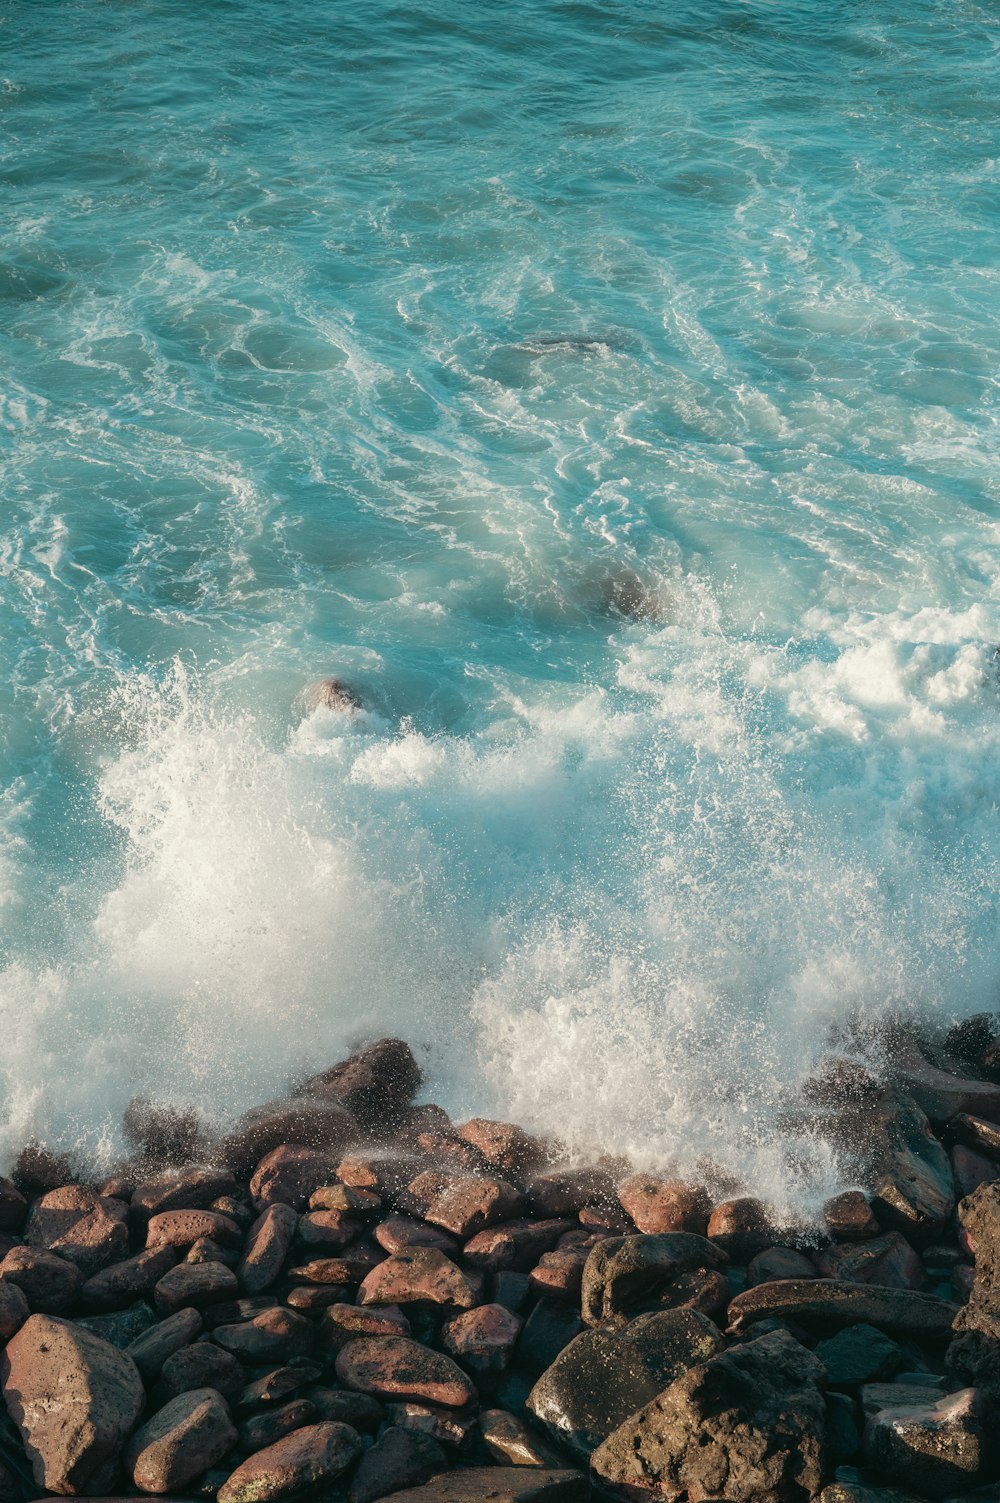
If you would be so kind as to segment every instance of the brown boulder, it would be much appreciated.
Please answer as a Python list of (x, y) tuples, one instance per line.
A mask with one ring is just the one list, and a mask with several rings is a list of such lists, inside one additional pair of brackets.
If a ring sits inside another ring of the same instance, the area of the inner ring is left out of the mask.
[(756, 1255), (775, 1243), (776, 1233), (767, 1209), (762, 1202), (751, 1197), (743, 1197), (721, 1203), (713, 1210), (708, 1222), (706, 1237), (723, 1250), (731, 1261), (738, 1264), (746, 1264)]
[(431, 1247), (417, 1247), (382, 1261), (367, 1274), (359, 1289), (358, 1303), (362, 1305), (403, 1305), (415, 1302), (428, 1302), (460, 1309), (470, 1309), (476, 1302), (475, 1294), (466, 1275), (441, 1252)]
[(648, 1495), (671, 1500), (725, 1500), (729, 1503), (808, 1503), (821, 1488), (826, 1411), (822, 1391), (823, 1369), (816, 1357), (781, 1330), (725, 1352), (686, 1372), (636, 1415), (626, 1420), (594, 1453), (590, 1463), (596, 1484), (633, 1497)]
[(498, 1374), (510, 1364), (523, 1322), (515, 1315), (498, 1304), (487, 1304), (467, 1311), (445, 1323), (441, 1332), (441, 1344), (458, 1362), (480, 1378)]
[[(817, 1250), (814, 1256), (815, 1264), (824, 1277), (888, 1287), (918, 1289), (926, 1284), (926, 1274), (920, 1258), (906, 1240), (896, 1231), (860, 1242), (838, 1244)], [(773, 1278), (802, 1277), (794, 1272), (776, 1273)]]
[(123, 1458), (125, 1469), (136, 1487), (144, 1493), (163, 1494), (184, 1486), (209, 1468), (221, 1462), (237, 1441), (237, 1433), (224, 1400), (215, 1389), (205, 1388), (183, 1394), (169, 1402), (132, 1436), (126, 1447)]
[(610, 1320), (622, 1321), (626, 1316), (658, 1305), (665, 1290), (680, 1274), (693, 1269), (718, 1270), (726, 1265), (726, 1254), (706, 1239), (690, 1233), (668, 1233), (657, 1235), (637, 1235), (604, 1239), (591, 1249), (584, 1267), (581, 1300), (582, 1317), (587, 1325), (597, 1325)]
[(466, 1122), (458, 1128), (458, 1135), (477, 1149), (488, 1166), (503, 1176), (519, 1176), (536, 1168), (546, 1157), (545, 1144), (525, 1132), (519, 1127), (509, 1123), (476, 1118)]
[(96, 1311), (110, 1311), (121, 1309), (150, 1294), (159, 1280), (177, 1263), (178, 1253), (170, 1246), (142, 1252), (133, 1257), (117, 1263), (95, 1274), (84, 1283), (80, 1291), (81, 1302), (86, 1309)]
[(302, 1211), (319, 1187), (327, 1184), (334, 1178), (336, 1170), (336, 1155), (293, 1144), (282, 1144), (264, 1156), (257, 1165), (250, 1180), (250, 1190), (254, 1205), (260, 1212), (272, 1204), (286, 1204), (296, 1211)]
[(236, 1275), (224, 1264), (210, 1261), (196, 1264), (185, 1263), (176, 1266), (167, 1272), (155, 1285), (154, 1300), (157, 1310), (162, 1314), (172, 1314), (186, 1308), (202, 1309), (210, 1305), (235, 1298), (239, 1291)]
[(682, 1231), (705, 1235), (711, 1210), (711, 1202), (707, 1190), (700, 1185), (677, 1180), (665, 1180), (651, 1174), (634, 1174), (618, 1185), (618, 1198), (624, 1210), (631, 1218), (639, 1232), (649, 1234)]
[(284, 1404), (269, 1403), (263, 1411), (248, 1418), (239, 1427), (239, 1440), (243, 1451), (258, 1452), (272, 1445), (287, 1435), (317, 1421), (321, 1418), (314, 1404), (307, 1398), (297, 1397)]
[(298, 1224), (298, 1217), (288, 1204), (276, 1203), (270, 1205), (247, 1231), (243, 1255), (236, 1271), (243, 1293), (252, 1296), (261, 1293), (276, 1281), (291, 1247)]
[(293, 1311), (278, 1307), (261, 1312), (250, 1321), (240, 1324), (226, 1325), (216, 1328), (213, 1334), (214, 1341), (242, 1361), (253, 1363), (279, 1362), (284, 1363), (296, 1358), (308, 1355), (312, 1347), (314, 1335), (313, 1328), (305, 1318)]
[(282, 1145), (298, 1145), (337, 1155), (357, 1136), (357, 1124), (354, 1118), (338, 1101), (311, 1096), (298, 1096), (271, 1102), (250, 1111), (241, 1118), (232, 1132), (219, 1143), (218, 1153), (222, 1163), (236, 1174), (247, 1174), (268, 1154)]
[(0, 1380), (8, 1413), (19, 1430), (38, 1486), (60, 1495), (99, 1490), (111, 1477), (109, 1467), (137, 1422), (145, 1404), (145, 1394), (139, 1372), (131, 1357), (85, 1330), (52, 1316), (35, 1314), (12, 1339), (0, 1359)]
[(830, 1235), (837, 1241), (854, 1241), (876, 1236), (880, 1233), (881, 1228), (871, 1209), (866, 1196), (862, 1190), (848, 1190), (830, 1199), (823, 1205), (823, 1216)]
[(425, 1481), (446, 1466), (446, 1455), (442, 1448), (431, 1436), (396, 1426), (388, 1426), (373, 1446), (363, 1454), (348, 1489), (348, 1503), (372, 1503), (402, 1489), (415, 1486)]
[(17, 1246), (9, 1251), (0, 1263), (0, 1280), (19, 1286), (33, 1311), (54, 1315), (65, 1314), (75, 1308), (83, 1282), (82, 1274), (76, 1266), (56, 1254), (40, 1248)]
[(163, 1364), (159, 1380), (152, 1394), (154, 1406), (160, 1406), (186, 1393), (209, 1388), (217, 1391), (228, 1401), (234, 1401), (246, 1385), (247, 1374), (239, 1362), (230, 1354), (208, 1341), (199, 1341), (173, 1352)]
[(149, 1249), (162, 1246), (170, 1246), (185, 1250), (201, 1238), (209, 1238), (224, 1247), (238, 1247), (242, 1240), (242, 1229), (230, 1218), (207, 1209), (163, 1211), (151, 1217), (148, 1224), (146, 1244)]
[(306, 1093), (331, 1098), (343, 1105), (367, 1133), (374, 1137), (389, 1137), (398, 1129), (421, 1082), (421, 1072), (408, 1045), (400, 1039), (388, 1038), (378, 1041), (324, 1072), (312, 1077), (302, 1088)]
[(526, 1194), (533, 1215), (546, 1219), (576, 1216), (586, 1206), (594, 1204), (617, 1204), (614, 1174), (600, 1166), (552, 1171), (535, 1178), (527, 1185)]
[(184, 1309), (160, 1322), (130, 1343), (127, 1349), (145, 1383), (149, 1383), (158, 1377), (165, 1362), (175, 1353), (197, 1339), (203, 1328), (202, 1316), (195, 1309)]
[(19, 1331), (30, 1315), (30, 1309), (26, 1295), (18, 1285), (8, 1280), (0, 1280), (0, 1344), (4, 1344)]
[(252, 1456), (234, 1471), (218, 1491), (218, 1503), (271, 1503), (275, 1500), (313, 1490), (341, 1476), (359, 1456), (362, 1446), (358, 1434), (347, 1425), (336, 1422), (322, 1422), (298, 1430)]
[(474, 1267), (493, 1273), (506, 1269), (529, 1272), (543, 1255), (553, 1249), (561, 1236), (573, 1228), (574, 1222), (568, 1218), (545, 1220), (522, 1219), (493, 1226), (477, 1234), (466, 1243), (463, 1255), (465, 1260)]
[(993, 1417), (983, 1395), (973, 1388), (942, 1397), (930, 1393), (926, 1398), (897, 1409), (884, 1409), (871, 1416), (865, 1429), (864, 1442), (866, 1458), (875, 1469), (891, 1483), (931, 1498), (944, 1499), (966, 1492), (988, 1478), (991, 1470)]
[(470, 1176), (453, 1176), (444, 1187), (430, 1201), (424, 1214), (426, 1220), (463, 1239), (471, 1237), (488, 1226), (509, 1219), (521, 1208), (522, 1198), (514, 1186), (498, 1178)]
[(477, 1401), (477, 1393), (469, 1379), (450, 1358), (403, 1337), (360, 1338), (348, 1343), (339, 1352), (336, 1361), (337, 1374), (344, 1386), (382, 1398), (414, 1399), (453, 1408), (462, 1408)]
[(54, 1252), (78, 1267), (85, 1277), (89, 1277), (111, 1263), (128, 1254), (127, 1206), (119, 1200), (103, 1197), (78, 1185), (66, 1185), (44, 1195), (33, 1205), (25, 1230), (25, 1239), (29, 1245)]
[(320, 1186), (309, 1196), (309, 1210), (334, 1210), (368, 1216), (375, 1216), (381, 1211), (382, 1205), (381, 1198), (371, 1191), (338, 1183)]
[(388, 1217), (374, 1228), (374, 1237), (377, 1243), (388, 1252), (394, 1254), (420, 1247), (431, 1247), (450, 1255), (457, 1255), (462, 1248), (459, 1239), (441, 1229), (409, 1216), (397, 1215)]
[(144, 1182), (136, 1187), (131, 1197), (130, 1204), (133, 1215), (140, 1221), (148, 1220), (151, 1216), (168, 1211), (206, 1209), (219, 1197), (231, 1194), (236, 1187), (236, 1181), (230, 1172), (214, 1167), (191, 1165), (178, 1172), (164, 1173)]
[(374, 1306), (365, 1308), (345, 1303), (336, 1303), (324, 1310), (319, 1326), (321, 1344), (328, 1350), (337, 1351), (348, 1342), (363, 1336), (410, 1336), (411, 1330), (409, 1322), (401, 1310), (395, 1305)]

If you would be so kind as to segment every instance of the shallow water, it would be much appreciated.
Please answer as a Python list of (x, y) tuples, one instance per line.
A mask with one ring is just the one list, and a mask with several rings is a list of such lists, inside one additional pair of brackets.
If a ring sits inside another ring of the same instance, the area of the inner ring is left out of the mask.
[[(501, 1111), (568, 1140), (689, 1167), (706, 1154), (787, 1200), (818, 1195), (837, 1178), (825, 1150), (777, 1138), (777, 1113), (831, 1036), (855, 1015), (907, 1010), (946, 1019), (995, 1002), (998, 967), (1000, 533), (997, 510), (997, 37), (988, 8), (959, 0), (825, 4), (547, 0), (341, 5), (322, 0), (0, 0), (0, 513), (2, 1066), (6, 1150), (33, 1133), (110, 1155), (122, 1105), (138, 1088), (228, 1115), (375, 1031), (401, 1032), (422, 1052), (431, 1095), (455, 1111)], [(333, 672), (363, 696), (361, 716), (307, 708), (302, 690)]]

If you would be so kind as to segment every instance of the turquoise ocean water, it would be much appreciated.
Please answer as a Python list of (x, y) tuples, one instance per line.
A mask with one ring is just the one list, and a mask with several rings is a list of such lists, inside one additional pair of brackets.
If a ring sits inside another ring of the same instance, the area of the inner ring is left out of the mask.
[[(998, 987), (1000, 530), (997, 507), (999, 43), (994, 9), (968, 0), (605, 0), (370, 0), (0, 0), (0, 1021), (0, 1146), (37, 1134), (111, 1155), (121, 1106), (135, 1090), (190, 1101), (223, 1118), (373, 1032), (400, 1032), (422, 1052), (431, 1094), (455, 1111), (501, 1112), (568, 1139), (689, 1167), (705, 1153), (790, 1196), (817, 1193), (835, 1177), (825, 1152), (776, 1137), (780, 1108), (838, 1026), (900, 1008), (942, 1020), (994, 1004)], [(362, 714), (310, 707), (308, 685), (334, 673), (359, 692)]]

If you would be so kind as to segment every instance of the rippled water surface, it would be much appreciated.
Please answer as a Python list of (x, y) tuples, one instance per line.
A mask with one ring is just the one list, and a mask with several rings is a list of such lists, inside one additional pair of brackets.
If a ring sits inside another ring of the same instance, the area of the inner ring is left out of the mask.
[[(499, 1111), (570, 1140), (688, 1166), (705, 1153), (783, 1194), (818, 1193), (835, 1175), (822, 1149), (788, 1155), (773, 1130), (783, 1100), (847, 1019), (902, 1008), (945, 1018), (993, 1004), (998, 988), (1000, 538), (997, 508), (998, 223), (996, 13), (964, 0), (798, 1), (509, 0), (347, 4), (321, 0), (0, 0), (0, 683), (3, 1140), (9, 1150), (32, 1133), (111, 1152), (121, 1106), (137, 1088), (228, 1115), (358, 1039), (390, 1028), (421, 1049), (432, 1094), (455, 1111)], [(310, 707), (306, 686), (333, 673), (362, 696), (362, 714)]]

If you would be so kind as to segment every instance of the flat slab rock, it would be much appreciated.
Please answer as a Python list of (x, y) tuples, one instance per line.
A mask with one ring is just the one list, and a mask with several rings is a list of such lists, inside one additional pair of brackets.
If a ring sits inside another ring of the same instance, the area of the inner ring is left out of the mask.
[(591, 1465), (597, 1486), (619, 1497), (634, 1498), (647, 1495), (677, 1503), (687, 1499), (724, 1500), (728, 1503), (808, 1503), (821, 1489), (826, 1411), (822, 1389), (825, 1376), (821, 1363), (785, 1331), (776, 1331), (723, 1353), (685, 1373), (640, 1412), (630, 1417), (594, 1452)]
[(824, 1280), (783, 1280), (757, 1286), (737, 1296), (729, 1306), (729, 1333), (741, 1335), (757, 1321), (773, 1317), (832, 1324), (866, 1323), (893, 1334), (931, 1341), (944, 1341), (948, 1336), (960, 1307), (933, 1295), (910, 1290), (860, 1285), (844, 1281)]
[(397, 1503), (584, 1503), (589, 1494), (589, 1483), (585, 1474), (573, 1470), (499, 1466), (455, 1469), (433, 1479), (424, 1486), (392, 1494)]
[(369, 1337), (348, 1342), (339, 1352), (336, 1359), (337, 1376), (345, 1386), (381, 1398), (413, 1399), (452, 1408), (462, 1408), (477, 1402), (478, 1395), (470, 1380), (450, 1358), (405, 1337)]
[(140, 1419), (147, 1397), (133, 1358), (88, 1331), (56, 1317), (38, 1314), (31, 1316), (0, 1356), (0, 1379), (7, 1411), (19, 1430), (38, 1485), (51, 1493), (70, 1494), (97, 1490), (113, 1477), (103, 1475)]

